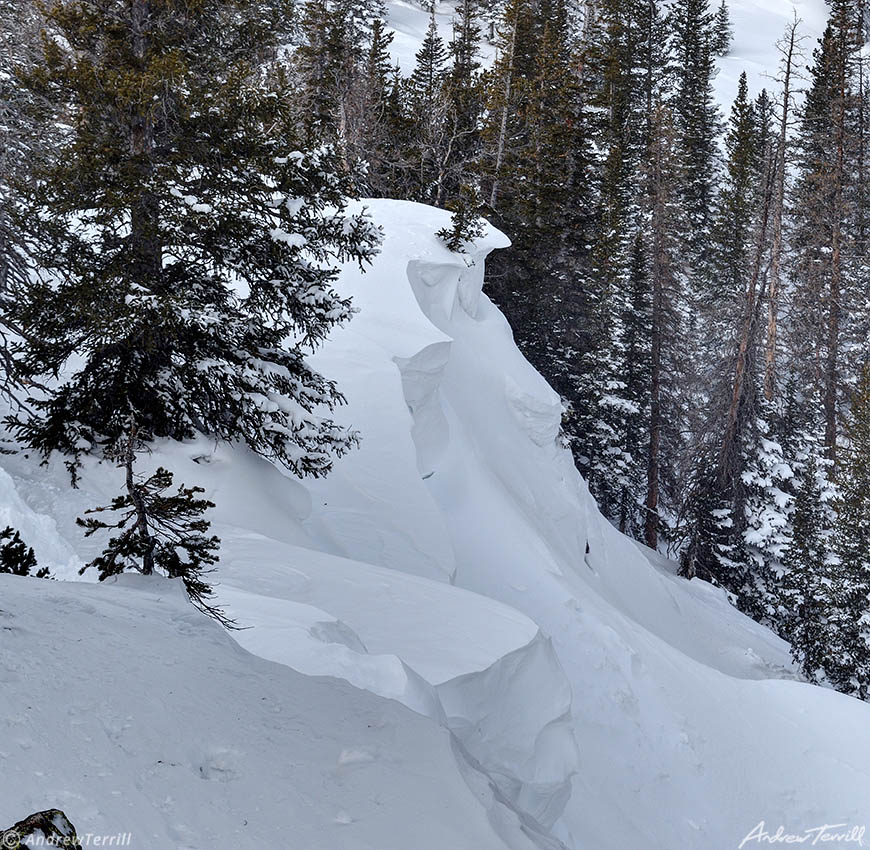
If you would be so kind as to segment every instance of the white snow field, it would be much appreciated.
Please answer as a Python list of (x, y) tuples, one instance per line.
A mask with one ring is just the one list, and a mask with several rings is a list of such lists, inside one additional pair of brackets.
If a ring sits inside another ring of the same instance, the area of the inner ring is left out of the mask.
[[(760, 824), (794, 834), (826, 825), (862, 826), (870, 817), (870, 708), (859, 701), (797, 681), (785, 643), (734, 610), (717, 589), (675, 577), (672, 564), (619, 535), (601, 516), (559, 439), (560, 400), (517, 351), (507, 322), (481, 290), (486, 253), (508, 241), (492, 229), (466, 258), (450, 252), (432, 235), (450, 220), (443, 211), (399, 201), (371, 201), (370, 212), (385, 230), (384, 249), (366, 274), (348, 266), (338, 284), (360, 310), (315, 359), (348, 396), (339, 418), (360, 430), (363, 444), (321, 482), (295, 481), (241, 447), (216, 447), (207, 441), (158, 445), (146, 464), (169, 466), (181, 482), (201, 484), (215, 502), (214, 531), (223, 539), (219, 599), (245, 629), (228, 635), (185, 602), (176, 582), (128, 575), (110, 584), (0, 577), (0, 826), (47, 807), (60, 806), (82, 833), (130, 833), (138, 850), (269, 848), (273, 850), (628, 850), (730, 850)], [(70, 489), (60, 459), (43, 468), (22, 455), (0, 456), (1, 521), (16, 525), (60, 578), (72, 580), (99, 543), (82, 539), (73, 518), (116, 493), (121, 474), (108, 464), (88, 464), (79, 490)]]
[[(825, 0), (727, 0), (731, 21), (735, 34), (734, 42), (729, 53), (718, 60), (719, 72), (714, 83), (717, 98), (722, 108), (723, 116), (727, 117), (737, 91), (740, 74), (746, 72), (750, 95), (754, 97), (765, 87), (772, 96), (778, 94), (780, 86), (773, 78), (777, 76), (780, 57), (776, 49), (776, 43), (783, 35), (796, 16), (800, 22), (797, 33), (804, 38), (798, 45), (797, 68), (805, 68), (811, 60), (818, 38), (824, 30), (829, 10)], [(795, 79), (795, 88), (800, 89), (807, 82)], [(710, 0), (710, 7), (718, 7), (718, 0)]]

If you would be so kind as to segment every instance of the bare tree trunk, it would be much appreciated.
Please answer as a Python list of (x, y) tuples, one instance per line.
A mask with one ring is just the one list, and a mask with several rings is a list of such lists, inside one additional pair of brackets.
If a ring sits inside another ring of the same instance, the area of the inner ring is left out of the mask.
[(513, 65), (518, 24), (518, 10), (512, 24), (511, 35), (505, 62), (504, 99), (502, 107), (496, 149), (496, 158), (489, 202), (490, 208), (495, 210), (498, 198), (499, 177), (503, 161), (513, 79)]
[(783, 98), (779, 137), (777, 142), (776, 169), (776, 184), (774, 196), (773, 233), (771, 256), (770, 281), (767, 306), (767, 335), (765, 349), (764, 395), (768, 402), (773, 400), (776, 388), (777, 325), (779, 306), (779, 296), (781, 281), (781, 261), (783, 238), (783, 218), (786, 176), (786, 151), (791, 90), (792, 65), (796, 46), (797, 29), (801, 21), (796, 16), (786, 33), (786, 45), (782, 48), (784, 60)]
[[(827, 347), (824, 376), (825, 387), (824, 398), (825, 432), (825, 454), (833, 462), (836, 458), (837, 436), (837, 381), (839, 362), (840, 310), (840, 302), (842, 286), (841, 229), (839, 221), (835, 221), (832, 237), (832, 261), (829, 310), (827, 333)], [(842, 187), (838, 186), (836, 192), (835, 206), (838, 211), (841, 207)]]
[(137, 428), (131, 417), (130, 431), (124, 457), (124, 463), (126, 475), (126, 488), (136, 513), (136, 520), (135, 527), (143, 545), (143, 561), (142, 574), (151, 575), (154, 570), (153, 550), (156, 542), (150, 533), (147, 510), (141, 491), (136, 482), (134, 473), (135, 449), (137, 438)]
[(765, 186), (757, 233), (753, 262), (746, 294), (745, 311), (739, 341), (732, 391), (719, 459), (717, 481), (720, 489), (727, 489), (734, 477), (738, 460), (740, 410), (746, 395), (750, 350), (758, 322), (760, 302), (763, 296), (762, 283), (763, 263), (767, 245), (773, 190), (774, 166), (768, 153)]
[(662, 110), (658, 107), (656, 116), (650, 128), (651, 136), (653, 171), (650, 189), (652, 198), (653, 230), (651, 333), (650, 410), (648, 428), (647, 485), (645, 504), (644, 538), (647, 546), (655, 550), (658, 546), (661, 454), (661, 437), (663, 420), (661, 400), (662, 380), (662, 357), (664, 326), (665, 286), (670, 282), (673, 273), (667, 248), (668, 228), (668, 189), (664, 161), (664, 146), (671, 142), (664, 134)]
[[(836, 126), (836, 152), (837, 162), (834, 177), (834, 194), (831, 242), (831, 264), (827, 334), (827, 348), (824, 369), (825, 454), (832, 461), (836, 460), (838, 428), (837, 399), (839, 360), (842, 283), (842, 224), (844, 213), (845, 150), (847, 69), (845, 55), (842, 55), (839, 73), (838, 112)], [(844, 53), (847, 46), (843, 45)]]
[[(859, 50), (857, 54), (858, 80), (858, 90), (857, 95), (858, 117), (857, 171), (858, 189), (856, 211), (858, 219), (857, 230), (860, 250), (864, 250), (866, 246), (866, 212), (865, 208), (866, 194), (866, 160), (865, 151), (866, 125), (866, 111), (865, 96), (866, 92), (865, 71), (866, 58), (863, 50)], [(858, 0), (859, 31), (860, 44), (864, 44), (866, 27), (865, 23), (867, 10), (865, 0)]]
[(655, 267), (653, 273), (652, 328), (649, 439), (647, 470), (647, 490), (645, 504), (645, 525), (644, 532), (646, 545), (653, 549), (658, 549), (658, 507), (660, 495), (661, 435), (662, 425), (661, 399), (662, 367), (662, 347), (663, 277), (660, 263), (667, 260), (662, 254), (657, 238)]

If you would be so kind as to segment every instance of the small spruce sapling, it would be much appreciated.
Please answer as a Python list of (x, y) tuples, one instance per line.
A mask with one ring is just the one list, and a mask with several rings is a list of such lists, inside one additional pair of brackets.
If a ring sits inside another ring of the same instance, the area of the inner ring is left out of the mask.
[(731, 25), (729, 11), (725, 0), (722, 0), (715, 14), (713, 28), (713, 50), (717, 55), (724, 56), (728, 54), (733, 40), (733, 29)]
[(108, 505), (88, 510), (87, 514), (113, 513), (114, 521), (92, 516), (77, 519), (78, 525), (84, 528), (86, 537), (108, 530), (116, 532), (100, 555), (81, 569), (81, 573), (92, 567), (98, 569), (100, 581), (131, 569), (149, 575), (157, 570), (172, 578), (181, 578), (191, 602), (202, 611), (228, 628), (235, 624), (222, 610), (211, 602), (213, 591), (205, 576), (218, 559), (219, 538), (207, 535), (211, 524), (202, 515), (215, 504), (197, 495), (204, 492), (202, 488), (179, 485), (176, 492), (172, 494), (173, 474), (161, 466), (148, 478), (134, 471), (136, 451), (139, 445), (135, 426), (131, 426), (130, 433), (119, 454), (119, 463), (126, 471), (125, 491)]
[(0, 541), (4, 541), (0, 547), (0, 573), (21, 576), (34, 576), (38, 578), (52, 578), (47, 568), (37, 568), (37, 562), (33, 548), (25, 544), (18, 531), (9, 526), (0, 531)]
[(436, 233), (437, 237), (442, 240), (450, 251), (457, 253), (466, 253), (466, 249), (470, 243), (484, 235), (485, 231), (484, 221), (477, 211), (480, 204), (478, 194), (475, 189), (464, 185), (460, 190), (459, 197), (447, 206), (452, 210), (451, 226), (442, 229)]

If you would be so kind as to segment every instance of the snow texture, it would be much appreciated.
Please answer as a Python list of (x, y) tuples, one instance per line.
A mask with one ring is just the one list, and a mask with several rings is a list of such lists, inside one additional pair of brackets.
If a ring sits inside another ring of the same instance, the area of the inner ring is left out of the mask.
[[(761, 820), (797, 833), (824, 823), (863, 824), (870, 787), (870, 714), (865, 703), (798, 681), (785, 643), (731, 608), (721, 591), (676, 577), (673, 564), (623, 537), (603, 520), (558, 436), (561, 408), (557, 395), (519, 354), (505, 319), (482, 291), (485, 255), (508, 241), (491, 228), (468, 255), (451, 254), (433, 234), (448, 223), (448, 214), (405, 201), (366, 202), (385, 233), (384, 249), (367, 274), (346, 267), (337, 286), (360, 311), (350, 324), (335, 331), (313, 364), (338, 382), (348, 401), (337, 416), (362, 434), (362, 443), (325, 480), (298, 482), (240, 447), (216, 447), (207, 440), (158, 445), (145, 463), (172, 468), (178, 481), (201, 485), (215, 502), (214, 529), (223, 542), (218, 598), (245, 629), (229, 636), (186, 604), (175, 582), (126, 576), (109, 586), (0, 577), (0, 824), (52, 806), (63, 808), (81, 832), (133, 832), (137, 849), (300, 847), (313, 850), (486, 850), (734, 849)], [(4, 520), (20, 528), (45, 563), (69, 580), (100, 544), (82, 539), (73, 517), (117, 492), (121, 473), (107, 464), (88, 463), (79, 490), (70, 490), (59, 459), (42, 468), (20, 455), (0, 457)]]

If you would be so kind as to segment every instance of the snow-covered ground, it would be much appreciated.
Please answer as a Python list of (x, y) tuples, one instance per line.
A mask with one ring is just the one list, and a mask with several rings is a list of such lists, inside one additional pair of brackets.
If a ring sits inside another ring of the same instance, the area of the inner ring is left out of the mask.
[[(413, 71), (415, 64), (415, 56), (421, 45), (430, 22), (430, 12), (423, 8), (423, 4), (409, 0), (387, 0), (386, 5), (389, 28), (393, 35), (390, 53), (394, 62), (398, 64), (405, 75), (409, 75)], [(452, 38), (456, 4), (454, 0), (444, 0), (435, 3), (435, 17), (438, 31), (445, 44), (449, 44)], [(490, 65), (496, 52), (488, 38), (484, 38), (481, 45), (481, 59), (484, 65)]]
[[(339, 285), (361, 311), (316, 357), (317, 366), (338, 380), (349, 401), (339, 418), (360, 430), (364, 442), (323, 481), (299, 483), (240, 448), (216, 447), (205, 440), (159, 446), (147, 463), (171, 467), (179, 481), (203, 485), (216, 503), (213, 528), (223, 541), (219, 598), (244, 629), (229, 636), (182, 601), (173, 582), (125, 577), (111, 586), (3, 577), (0, 593), (0, 827), (49, 805), (62, 807), (83, 833), (133, 832), (135, 848), (310, 848), (314, 850), (466, 850), (554, 848), (609, 850), (725, 850), (736, 847), (759, 822), (794, 833), (826, 824), (864, 825), (870, 793), (870, 708), (854, 699), (798, 682), (785, 643), (738, 613), (709, 584), (677, 578), (668, 562), (619, 535), (602, 519), (559, 439), (560, 400), (517, 351), (506, 320), (481, 291), (485, 254), (507, 242), (492, 230), (467, 258), (448, 252), (432, 234), (447, 223), (447, 213), (404, 202), (372, 201), (371, 214), (385, 228), (385, 247), (367, 274), (345, 268)], [(109, 464), (89, 464), (79, 490), (69, 489), (61, 462), (42, 467), (22, 455), (0, 456), (1, 519), (19, 527), (44, 563), (69, 580), (95, 550), (74, 525), (74, 516), (114, 494), (121, 477)]]
[[(731, 51), (717, 62), (719, 69), (714, 85), (716, 98), (721, 108), (723, 117), (727, 117), (736, 93), (741, 72), (746, 71), (751, 95), (755, 96), (764, 88), (773, 93), (779, 92), (779, 84), (771, 78), (776, 77), (779, 61), (776, 44), (796, 15), (801, 22), (799, 32), (806, 39), (802, 42), (803, 66), (810, 60), (818, 38), (824, 29), (829, 10), (825, 0), (727, 0), (735, 36)], [(404, 73), (409, 74), (414, 68), (416, 53), (419, 49), (429, 23), (429, 13), (420, 4), (406, 0), (388, 0), (387, 5), (390, 28), (394, 35), (390, 50), (393, 60), (398, 63)], [(436, 4), (435, 14), (439, 33), (447, 44), (451, 40), (455, 5), (454, 0), (442, 0)], [(495, 55), (495, 47), (485, 38), (481, 50), (481, 62), (489, 67)], [(716, 9), (719, 0), (710, 0), (710, 9)]]
[[(803, 38), (798, 45), (802, 59), (797, 62), (798, 68), (805, 68), (810, 61), (818, 39), (824, 30), (829, 11), (825, 0), (727, 0), (735, 36), (730, 53), (718, 61), (719, 71), (714, 84), (717, 99), (726, 118), (736, 94), (741, 73), (746, 72), (751, 96), (755, 96), (764, 88), (774, 95), (780, 91), (780, 84), (773, 78), (777, 76), (780, 58), (776, 45), (796, 16), (800, 22), (798, 32)], [(719, 4), (712, 0), (711, 8)], [(797, 88), (803, 85), (798, 79)]]

